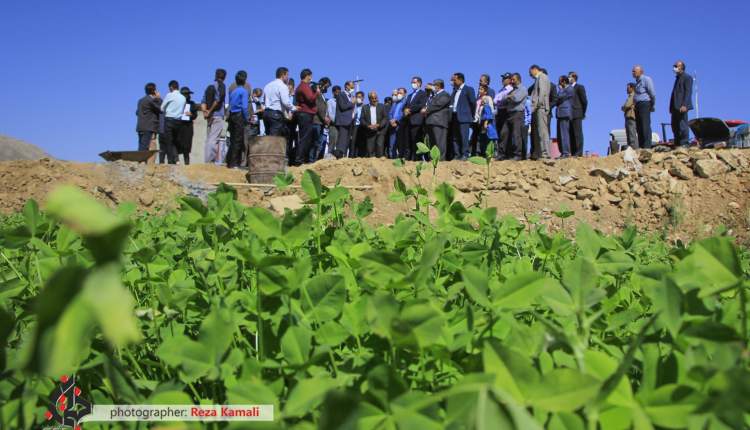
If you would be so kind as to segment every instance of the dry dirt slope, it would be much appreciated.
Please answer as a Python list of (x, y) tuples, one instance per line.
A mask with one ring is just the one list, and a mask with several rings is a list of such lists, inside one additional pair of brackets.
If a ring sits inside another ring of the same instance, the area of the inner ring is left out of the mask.
[(0, 161), (21, 160), (36, 160), (50, 156), (40, 148), (34, 145), (8, 136), (0, 135)]
[[(630, 222), (642, 229), (657, 231), (667, 229), (674, 238), (688, 239), (707, 235), (723, 224), (744, 241), (750, 240), (750, 151), (734, 150), (680, 150), (668, 153), (641, 152), (642, 167), (639, 172), (625, 171), (621, 155), (597, 159), (571, 159), (548, 163), (530, 161), (493, 163), (487, 195), (489, 205), (497, 207), (500, 213), (509, 213), (521, 217), (537, 214), (548, 223), (560, 225), (551, 212), (564, 208), (575, 211), (575, 219), (588, 222), (605, 232), (617, 231)], [(175, 166), (150, 166), (128, 163), (74, 163), (45, 159), (37, 161), (0, 162), (0, 212), (18, 211), (29, 197), (43, 202), (47, 193), (60, 183), (73, 183), (110, 205), (124, 201), (135, 201), (143, 210), (154, 211), (175, 205), (176, 196), (187, 193), (203, 196), (218, 182), (246, 183), (245, 172), (207, 165)], [(415, 162), (398, 168), (391, 160), (369, 159), (321, 160), (309, 167), (321, 175), (324, 184), (371, 185), (371, 189), (351, 191), (355, 199), (371, 198), (376, 209), (369, 219), (374, 223), (389, 223), (398, 211), (407, 210), (407, 204), (388, 201), (396, 176), (409, 185), (415, 184)], [(477, 196), (485, 187), (484, 167), (464, 162), (440, 163), (434, 183), (449, 182), (457, 188), (457, 197), (467, 206), (477, 203)], [(264, 206), (279, 211), (302, 202), (294, 194), (304, 198), (299, 189), (277, 190), (239, 187), (239, 198), (244, 204)], [(432, 182), (431, 168), (424, 169), (420, 181), (428, 187)], [(298, 183), (303, 169), (292, 167), (291, 171)], [(567, 226), (576, 224), (568, 219)]]

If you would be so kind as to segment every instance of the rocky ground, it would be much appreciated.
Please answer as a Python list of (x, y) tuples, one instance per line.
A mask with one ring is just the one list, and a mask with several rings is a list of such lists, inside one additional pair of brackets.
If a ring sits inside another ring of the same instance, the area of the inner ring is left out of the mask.
[[(569, 159), (553, 162), (521, 161), (493, 162), (486, 192), (487, 204), (507, 213), (523, 218), (535, 215), (557, 228), (562, 223), (552, 213), (567, 208), (575, 212), (574, 220), (585, 221), (606, 232), (616, 231), (630, 223), (644, 230), (666, 232), (673, 240), (704, 237), (723, 225), (744, 242), (750, 241), (750, 150), (679, 150), (671, 152), (640, 151), (637, 163), (624, 162), (622, 154), (604, 158)], [(125, 201), (135, 202), (144, 211), (156, 211), (176, 206), (176, 197), (185, 193), (203, 197), (220, 182), (244, 184), (246, 172), (208, 165), (169, 166), (126, 163), (77, 163), (44, 159), (36, 161), (0, 162), (0, 211), (6, 213), (19, 210), (28, 198), (34, 198), (43, 204), (46, 194), (56, 186), (65, 183), (75, 184), (111, 206)], [(407, 210), (407, 204), (388, 200), (395, 178), (400, 177), (408, 186), (416, 183), (416, 162), (399, 167), (390, 159), (344, 159), (340, 160), (323, 160), (306, 167), (315, 170), (327, 186), (339, 181), (346, 186), (368, 185), (372, 188), (350, 190), (355, 199), (371, 198), (376, 209), (369, 219), (373, 223), (389, 223), (397, 212)], [(476, 204), (486, 185), (486, 168), (471, 163), (455, 161), (440, 163), (433, 182), (431, 166), (426, 165), (419, 180), (426, 189), (443, 181), (456, 186), (458, 199), (468, 206)], [(238, 185), (238, 196), (242, 203), (267, 207), (278, 212), (300, 205), (304, 196), (299, 187), (283, 190)], [(290, 168), (298, 185), (303, 168)], [(568, 219), (566, 228), (574, 227), (576, 222)]]

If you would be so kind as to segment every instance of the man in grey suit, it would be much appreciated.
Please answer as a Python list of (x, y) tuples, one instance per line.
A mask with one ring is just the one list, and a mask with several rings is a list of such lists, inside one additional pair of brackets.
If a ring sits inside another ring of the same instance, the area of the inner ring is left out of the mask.
[(378, 102), (378, 97), (376, 91), (371, 91), (368, 95), (369, 105), (363, 107), (361, 112), (360, 127), (364, 130), (366, 145), (366, 157), (383, 157), (385, 153), (384, 148), (384, 141), (386, 129), (388, 122), (388, 114), (384, 105)]
[(533, 64), (530, 68), (530, 74), (536, 81), (531, 95), (532, 111), (532, 121), (531, 128), (535, 138), (534, 140), (535, 144), (530, 158), (535, 159), (543, 158), (547, 159), (550, 158), (549, 117), (550, 106), (549, 101), (550, 83), (547, 75), (542, 72), (540, 66)]
[(444, 89), (445, 85), (443, 79), (435, 79), (433, 85), (435, 93), (422, 111), (422, 113), (425, 117), (425, 122), (429, 139), (431, 145), (437, 146), (440, 151), (440, 157), (442, 162), (446, 159), (447, 143), (447, 134), (451, 119), (451, 97)]

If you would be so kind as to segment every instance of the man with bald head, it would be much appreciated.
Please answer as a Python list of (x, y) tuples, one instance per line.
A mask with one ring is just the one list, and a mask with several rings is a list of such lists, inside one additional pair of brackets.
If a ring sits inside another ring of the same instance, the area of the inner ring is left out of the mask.
[(651, 117), (651, 113), (655, 111), (655, 93), (653, 81), (649, 76), (645, 75), (642, 66), (637, 65), (632, 68), (632, 74), (635, 79), (635, 91), (634, 95), (636, 119), (636, 125), (638, 136), (639, 148), (650, 149), (652, 142)]
[(369, 104), (361, 109), (360, 129), (364, 130), (366, 154), (367, 157), (376, 157), (380, 158), (385, 155), (384, 146), (385, 133), (389, 118), (385, 106), (378, 101), (378, 96), (375, 91), (371, 91), (368, 95)]
[(671, 96), (670, 103), (671, 125), (675, 144), (685, 147), (689, 145), (688, 111), (693, 109), (692, 100), (692, 95), (693, 79), (685, 70), (685, 63), (680, 60), (674, 63), (673, 70), (676, 76)]

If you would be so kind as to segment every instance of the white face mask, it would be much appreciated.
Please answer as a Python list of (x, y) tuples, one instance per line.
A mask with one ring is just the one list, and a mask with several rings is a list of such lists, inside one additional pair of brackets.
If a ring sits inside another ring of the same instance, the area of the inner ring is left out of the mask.
[(402, 94), (398, 94), (396, 97), (396, 100), (400, 101), (401, 100), (402, 100), (404, 96)]
[(361, 104), (363, 103), (363, 99), (361, 98), (357, 98), (357, 104)]
[(679, 68), (677, 67), (673, 67), (673, 72), (676, 74), (680, 73), (679, 72)]
[(411, 87), (415, 90), (419, 88), (419, 85), (415, 83), (413, 83), (412, 82)]

